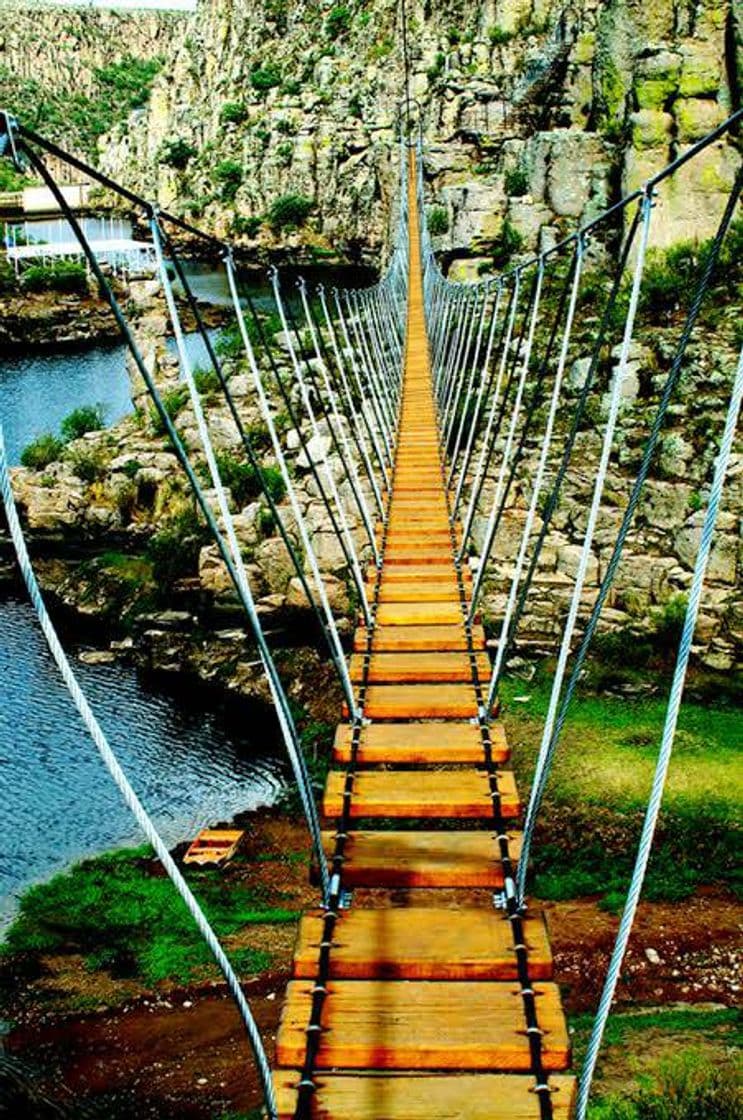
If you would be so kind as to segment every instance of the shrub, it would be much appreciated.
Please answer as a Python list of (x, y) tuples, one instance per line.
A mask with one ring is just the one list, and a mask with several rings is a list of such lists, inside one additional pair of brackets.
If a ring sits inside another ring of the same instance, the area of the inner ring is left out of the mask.
[(449, 228), (449, 222), (447, 210), (443, 207), (438, 206), (432, 208), (429, 213), (427, 222), (429, 233), (433, 236), (444, 234), (448, 232)]
[(236, 214), (233, 218), (232, 223), (232, 232), (237, 235), (244, 235), (252, 238), (257, 236), (263, 223), (263, 218), (257, 215), (245, 216)]
[(158, 162), (179, 170), (184, 170), (193, 156), (197, 155), (197, 149), (181, 137), (173, 140), (163, 142), (158, 151)]
[(505, 188), (508, 195), (515, 197), (520, 197), (525, 195), (528, 190), (528, 179), (526, 173), (522, 170), (517, 168), (507, 171), (505, 175)]
[(209, 539), (208, 530), (194, 508), (185, 508), (169, 520), (148, 542), (146, 553), (148, 560), (152, 563), (154, 580), (161, 587), (167, 589), (178, 579), (194, 574), (197, 569), (199, 553), (202, 547)]
[(207, 395), (217, 393), (221, 390), (221, 385), (219, 377), (216, 371), (212, 368), (207, 368), (203, 369), (197, 368), (193, 370), (193, 380), (200, 395)]
[(31, 265), (24, 270), (21, 276), (21, 284), (23, 289), (30, 292), (50, 291), (85, 294), (88, 290), (88, 283), (86, 270), (84, 265), (76, 261), (59, 260), (49, 265)]
[(504, 268), (508, 263), (513, 255), (523, 247), (523, 238), (507, 217), (503, 223), (500, 234), (493, 249), (493, 263), (496, 268)]
[(272, 88), (280, 85), (282, 80), (279, 68), (274, 63), (267, 63), (266, 65), (254, 67), (250, 73), (250, 83), (255, 90), (265, 92)]
[(91, 483), (104, 476), (107, 465), (107, 460), (100, 450), (83, 449), (68, 452), (66, 457), (70, 463), (75, 474), (86, 483)]
[(278, 198), (271, 206), (268, 213), (268, 220), (273, 231), (277, 233), (285, 229), (297, 228), (304, 225), (315, 204), (310, 199), (298, 194), (290, 194)]
[(284, 497), (285, 489), (282, 476), (277, 467), (261, 467), (261, 474), (248, 463), (227, 452), (217, 454), (217, 464), (223, 484), (230, 489), (235, 505), (241, 508), (261, 495), (264, 487), (273, 500), (278, 503)]
[(743, 1090), (731, 1071), (711, 1064), (709, 1060), (691, 1051), (675, 1054), (660, 1063), (654, 1085), (642, 1089), (634, 1096), (633, 1103), (637, 1120), (713, 1120), (737, 1120), (743, 1113)]
[(0, 259), (0, 295), (10, 293), (16, 290), (18, 286), (17, 279), (13, 268), (5, 256)]
[(296, 96), (301, 93), (302, 85), (298, 79), (288, 79), (282, 84), (282, 89), (284, 93), (290, 96)]
[[(164, 409), (171, 420), (175, 419), (186, 404), (189, 396), (187, 386), (182, 385), (161, 394), (161, 398)], [(153, 404), (150, 408), (150, 418), (151, 426), (155, 434), (164, 435), (167, 431), (159, 412)]]
[(502, 45), (511, 41), (514, 37), (514, 33), (504, 29), (496, 25), (490, 27), (488, 34), (488, 37), (492, 45)]
[(428, 68), (426, 72), (429, 81), (436, 81), (443, 74), (446, 60), (446, 58), (443, 52), (438, 52), (434, 62), (431, 67)]
[(336, 5), (331, 9), (326, 18), (325, 25), (325, 31), (328, 38), (334, 40), (343, 36), (348, 33), (352, 20), (352, 14), (349, 8), (344, 5)]
[(43, 433), (25, 447), (21, 455), (21, 465), (34, 470), (44, 470), (53, 462), (58, 460), (61, 456), (64, 448), (63, 442), (51, 433)]
[(244, 122), (247, 116), (247, 106), (242, 102), (227, 102), (222, 107), (220, 113), (220, 122), (223, 124), (240, 124)]
[(277, 157), (282, 164), (287, 165), (291, 160), (294, 150), (294, 144), (290, 141), (286, 141), (277, 146), (276, 151)]
[(242, 182), (243, 176), (243, 167), (237, 160), (227, 159), (217, 164), (214, 174), (217, 181), (220, 185), (220, 196), (222, 201), (229, 202), (233, 201)]
[(104, 411), (101, 404), (80, 406), (68, 414), (61, 422), (61, 436), (65, 443), (80, 438), (89, 432), (100, 430), (104, 425)]

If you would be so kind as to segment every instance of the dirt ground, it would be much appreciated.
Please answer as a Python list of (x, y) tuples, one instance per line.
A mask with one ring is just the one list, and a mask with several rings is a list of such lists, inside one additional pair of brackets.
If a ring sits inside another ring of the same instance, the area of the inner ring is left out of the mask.
[[(232, 1002), (215, 981), (191, 988), (144, 993), (130, 982), (86, 974), (80, 959), (66, 957), (47, 960), (47, 974), (29, 984), (47, 999), (18, 1006), (17, 1026), (6, 1039), (6, 1050), (37, 1073), (36, 1084), (51, 1097), (66, 1101), (106, 1102), (109, 1120), (132, 1115), (161, 1120), (215, 1120), (227, 1112), (246, 1112), (260, 1104), (260, 1093), (249, 1048)], [(743, 908), (729, 897), (709, 891), (681, 903), (643, 903), (618, 993), (618, 1005), (633, 1006), (710, 1003), (734, 1005), (739, 994)], [(618, 922), (589, 899), (544, 904), (555, 957), (556, 978), (563, 990), (567, 1012), (587, 1011), (595, 1006)], [(228, 874), (262, 883), (279, 892), (287, 907), (300, 909), (316, 902), (316, 891), (309, 886), (304, 830), (282, 817), (267, 817), (253, 832), (242, 860), (234, 864)], [(270, 973), (246, 979), (246, 990), (271, 1058), (292, 953), (294, 925), (253, 926), (232, 942), (270, 951), (274, 965)], [(95, 1005), (96, 1011), (60, 1016), (48, 1001), (55, 995), (69, 994), (71, 1007)], [(391, 892), (384, 902), (401, 905), (415, 901), (410, 892)], [(451, 906), (476, 901), (471, 892), (451, 892)], [(380, 901), (358, 891), (354, 903), (361, 906)]]

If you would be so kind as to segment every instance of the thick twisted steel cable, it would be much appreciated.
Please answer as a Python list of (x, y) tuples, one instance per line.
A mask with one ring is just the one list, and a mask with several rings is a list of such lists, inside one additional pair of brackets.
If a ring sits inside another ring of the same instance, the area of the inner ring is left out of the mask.
[[(575, 260), (572, 269), (572, 283), (561, 345), (537, 468), (532, 484), (532, 492), (502, 622), (483, 715), (484, 720), (489, 718), (495, 698), (496, 689), (507, 644), (510, 621), (514, 608), (521, 574), (527, 553), (552, 439), (553, 431), (558, 409), (579, 291), (584, 249), (582, 238), (576, 242)], [(550, 339), (549, 350), (555, 337), (554, 332)]]
[[(293, 718), (288, 705), (281, 704), (283, 689), (246, 580), (242, 579), (234, 563), (231, 549), (226, 542), (200, 484), (182, 441), (156, 387), (152, 374), (143, 358), (127, 320), (76, 217), (53, 177), (33, 149), (27, 149), (28, 158), (53, 196), (74, 234), (103, 296), (110, 308), (137, 368), (151, 397), (160, 420), (184, 472), (196, 501), (229, 575), (250, 624), (265, 669), (271, 692), (277, 703), (277, 713), (284, 741), (299, 787), (313, 844), (317, 854), (324, 895), (327, 891), (327, 867), (318, 828), (312, 826), (316, 814), (304, 758), (298, 744)], [(312, 803), (306, 806), (307, 795)]]
[[(255, 638), (288, 755), (291, 763), (320, 870), (324, 897), (328, 891), (328, 875), (325, 863), (320, 824), (311, 781), (289, 702), (263, 631), (246, 571), (240, 545), (227, 499), (203, 407), (185, 344), (182, 328), (164, 255), (161, 233), (156, 214), (153, 213), (150, 223), (160, 279), (173, 329), (180, 367), (187, 385), (199, 437), (216, 497), (222, 523), (227, 540), (226, 551), (230, 553), (236, 586)], [(201, 492), (200, 504), (208, 509), (208, 503)], [(221, 530), (215, 522), (216, 535), (223, 541)], [(202, 489), (197, 481), (198, 493)]]
[(605, 304), (591, 355), (589, 368), (580, 391), (558, 470), (541, 514), (541, 524), (529, 565), (519, 596), (518, 604), (514, 612), (501, 670), (505, 668), (525, 609), (529, 593), (542, 551), (559, 499), (563, 483), (567, 473), (590, 394), (594, 388), (599, 364), (623, 279), (624, 273), (640, 222), (641, 210), (637, 209), (626, 237), (609, 295)]
[(561, 694), (590, 560), (594, 535), (613, 448), (615, 430), (619, 412), (622, 384), (625, 378), (637, 310), (649, 236), (652, 211), (652, 195), (646, 191), (641, 202), (643, 215), (642, 234), (635, 263), (630, 301), (625, 319), (621, 352), (612, 390), (602, 443), (601, 453), (593, 489), (570, 605), (564, 627), (544, 726), (525, 818), (521, 860), (518, 875), (519, 901), (523, 905), (527, 869), (533, 831), (554, 752), (553, 738)]
[[(711, 280), (725, 235), (730, 225), (743, 185), (743, 165), (741, 165), (716, 234), (709, 249), (694, 295), (645, 447), (641, 464), (631, 492), (615, 544), (584, 632), (563, 697), (548, 736), (546, 724), (525, 822), (523, 846), (527, 857), (519, 868), (520, 902), (523, 902), (529, 852), (534, 825), (545, 790), (552, 762), (576, 687), (604, 604), (612, 584), (658, 443), (667, 412), (680, 377), (686, 349)], [(627, 356), (629, 342), (626, 332), (620, 362), (620, 375)], [(646, 221), (638, 257), (639, 261), (647, 241), (647, 225)], [(636, 289), (634, 285), (627, 319), (631, 314)], [(647, 192), (644, 197), (644, 207), (652, 205)], [(580, 561), (587, 559), (584, 551)]]
[(40, 626), (52, 656), (73, 702), (107, 769), (127, 806), (154, 850), (218, 965), (237, 1007), (256, 1061), (267, 1110), (271, 1120), (277, 1120), (278, 1112), (270, 1069), (259, 1031), (236, 974), (204, 913), (120, 765), (78, 682), (49, 615), (31, 563), (12, 491), (2, 424), (0, 421), (0, 491), (6, 519), (21, 573)]
[(714, 532), (743, 397), (743, 348), (739, 356), (736, 375), (728, 409), (697, 553), (656, 766), (631, 880), (618, 931), (580, 1077), (575, 1120), (585, 1120), (587, 1107), (598, 1055), (627, 947), (643, 885), (663, 796), (675, 738), (685, 681)]

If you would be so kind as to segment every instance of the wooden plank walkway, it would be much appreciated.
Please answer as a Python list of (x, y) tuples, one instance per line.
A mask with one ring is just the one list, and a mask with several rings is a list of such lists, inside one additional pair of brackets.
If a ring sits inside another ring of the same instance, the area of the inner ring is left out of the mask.
[[(347, 789), (345, 763), (353, 768), (342, 881), (356, 896), (335, 924), (323, 999), (311, 1116), (321, 1120), (540, 1120), (512, 926), (505, 912), (494, 908), (492, 894), (504, 881), (484, 736), (478, 724), (477, 678), (487, 681), (490, 669), (481, 625), (468, 635), (463, 621), (470, 576), (456, 571), (453, 552), (457, 529), (450, 526), (439, 448), (424, 315), (414, 167), (411, 156), (409, 195), (411, 229), (409, 302), (401, 420), (378, 595), (377, 624), (370, 644), (363, 626), (356, 632), (351, 667), (353, 681), (366, 684), (364, 712), (370, 722), (362, 729), (355, 752), (351, 726), (339, 726), (323, 803), (326, 851), (332, 856)], [(277, 1040), (276, 1086), (281, 1120), (294, 1117), (324, 929), (322, 910), (303, 916)], [(554, 1120), (568, 1120), (574, 1104), (574, 1079), (568, 1074), (570, 1046), (543, 919), (531, 912), (522, 927), (540, 1032), (542, 1067), (548, 1072)], [(515, 867), (521, 849), (517, 821), (521, 808), (503, 726), (494, 720), (487, 729), (511, 858)], [(368, 573), (370, 595), (375, 589), (376, 572)]]

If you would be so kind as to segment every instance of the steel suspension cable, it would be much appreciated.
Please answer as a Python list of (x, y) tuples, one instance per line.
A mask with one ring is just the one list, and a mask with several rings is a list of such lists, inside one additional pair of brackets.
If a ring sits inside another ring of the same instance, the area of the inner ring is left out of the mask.
[(271, 1120), (278, 1120), (278, 1111), (269, 1064), (259, 1031), (237, 976), (206, 916), (125, 774), (79, 684), (48, 613), (28, 552), (12, 490), (2, 424), (0, 420), (0, 489), (6, 519), (20, 570), (32, 605), (52, 656), (73, 702), (109, 773), (122, 797), (157, 856), (186, 907), (222, 974), (238, 1010), (255, 1059), (266, 1107)]
[[(723, 215), (705, 261), (646, 444), (641, 465), (634, 483), (611, 556), (583, 635), (558, 712), (559, 690), (555, 682), (531, 792), (524, 829), (523, 845), (527, 858), (519, 869), (520, 901), (523, 901), (529, 851), (536, 817), (543, 797), (552, 762), (585, 659), (605, 601), (611, 586), (658, 443), (665, 418), (680, 376), (686, 349), (697, 319), (743, 186), (743, 165), (739, 169)], [(644, 221), (627, 322), (631, 328), (637, 308), (642, 267), (647, 241), (652, 196), (649, 188), (643, 196)], [(626, 328), (615, 386), (607, 424), (607, 431), (616, 418), (620, 380), (626, 370), (631, 334)], [(592, 508), (576, 585), (584, 579), (600, 497), (599, 492), (595, 514)], [(574, 628), (577, 606), (575, 592), (562, 646), (570, 624)], [(596, 489), (608, 466), (610, 447), (599, 468)], [(562, 685), (569, 650), (561, 649), (560, 666)]]
[(713, 537), (743, 398), (743, 348), (739, 358), (700, 539), (667, 708), (659, 752), (629, 888), (579, 1081), (576, 1120), (585, 1120), (592, 1082), (599, 1052), (638, 906), (650, 855), (671, 759), (686, 677)]
[(573, 451), (585, 412), (589, 396), (594, 386), (601, 356), (605, 344), (607, 332), (613, 317), (627, 262), (640, 224), (641, 210), (636, 208), (618, 263), (610, 293), (604, 307), (592, 352), (589, 367), (579, 395), (562, 457), (551, 489), (541, 514), (541, 525), (513, 617), (500, 671), (504, 670), (522, 617), (542, 550), (571, 460)]
[(528, 861), (534, 825), (550, 765), (553, 737), (560, 698), (590, 559), (594, 534), (613, 446), (614, 433), (619, 412), (622, 385), (625, 378), (639, 297), (649, 236), (652, 211), (652, 192), (646, 191), (641, 198), (642, 230), (634, 271), (630, 301), (625, 320), (619, 363), (615, 374), (598, 467), (570, 605), (563, 632), (552, 688), (525, 819), (521, 861), (518, 874), (519, 902), (523, 904)]

